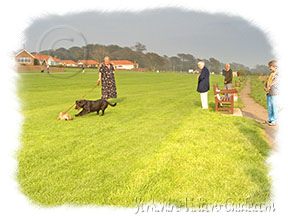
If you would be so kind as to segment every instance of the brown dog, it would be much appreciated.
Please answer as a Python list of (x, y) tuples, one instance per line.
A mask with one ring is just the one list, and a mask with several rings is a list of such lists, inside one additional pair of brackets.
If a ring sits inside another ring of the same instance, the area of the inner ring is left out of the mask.
[(71, 116), (70, 115), (65, 113), (66, 112), (60, 112), (59, 116), (58, 116), (57, 120), (72, 120)]

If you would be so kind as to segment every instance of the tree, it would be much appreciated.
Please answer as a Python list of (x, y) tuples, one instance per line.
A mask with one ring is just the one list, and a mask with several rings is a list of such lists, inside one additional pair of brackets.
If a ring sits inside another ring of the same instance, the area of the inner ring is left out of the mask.
[[(64, 60), (69, 59), (76, 61), (84, 59), (90, 59), (102, 62), (105, 56), (109, 56), (111, 60), (128, 60), (132, 62), (137, 62), (141, 68), (150, 68), (155, 71), (155, 70), (168, 71), (168, 70), (175, 71), (188, 71), (189, 69), (198, 70), (198, 66), (197, 65), (198, 61), (203, 60), (208, 69), (217, 73), (222, 69), (223, 69), (225, 65), (215, 58), (204, 59), (200, 59), (195, 57), (191, 54), (182, 53), (178, 53), (177, 56), (173, 56), (169, 57), (166, 55), (161, 56), (156, 53), (150, 52), (146, 53), (146, 46), (138, 42), (132, 47), (121, 47), (117, 45), (108, 45), (108, 46), (97, 44), (89, 44), (85, 46), (79, 47), (75, 46), (68, 49), (62, 47), (55, 50), (46, 50), (39, 52), (42, 54), (50, 55), (54, 57), (56, 56), (60, 59)], [(231, 65), (231, 69), (235, 71), (241, 69), (246, 73), (250, 73), (250, 69), (245, 65), (233, 62), (229, 65)], [(263, 65), (257, 65), (251, 72), (265, 73), (269, 72), (268, 67)]]
[(180, 53), (176, 55), (181, 59), (182, 63), (181, 71), (183, 72), (184, 70), (184, 63), (186, 59), (185, 57), (187, 56), (183, 53)]
[(251, 72), (259, 74), (269, 74), (270, 72), (269, 67), (265, 65), (256, 65), (256, 67), (252, 69), (251, 68)]
[(145, 50), (146, 52), (146, 46), (145, 45), (140, 43), (141, 42), (136, 42), (135, 46), (134, 46), (131, 48), (135, 50), (135, 51), (143, 53)]
[(237, 71), (235, 70), (239, 71), (237, 70), (241, 69), (249, 71), (249, 67), (245, 66), (245, 65), (233, 62), (231, 64), (230, 62), (230, 67), (231, 69)]
[(173, 56), (169, 58), (170, 60), (171, 66), (171, 70), (174, 71), (179, 71), (181, 67), (181, 60), (180, 58), (176, 56)]
[(209, 58), (210, 65), (211, 69), (210, 67), (211, 72), (220, 73), (221, 68), (221, 64), (220, 61), (216, 60), (218, 59), (213, 58)]
[(188, 62), (188, 63), (187, 67), (188, 66), (187, 70), (192, 69), (196, 69), (197, 67), (197, 62), (196, 58), (192, 55), (190, 54), (186, 54), (186, 57), (185, 57)]
[(164, 55), (163, 58), (163, 64), (161, 68), (162, 71), (170, 71), (171, 69), (171, 65), (169, 57), (166, 55)]
[(75, 46), (68, 49), (68, 50), (70, 54), (70, 59), (74, 61), (82, 60), (86, 58), (88, 56), (86, 55), (85, 54), (85, 50), (82, 48)]
[(149, 52), (151, 53), (147, 53), (146, 55), (149, 61), (149, 65), (152, 71), (160, 70), (164, 63), (164, 58), (155, 53)]
[(39, 60), (35, 58), (34, 61), (34, 65), (40, 65), (40, 64)]

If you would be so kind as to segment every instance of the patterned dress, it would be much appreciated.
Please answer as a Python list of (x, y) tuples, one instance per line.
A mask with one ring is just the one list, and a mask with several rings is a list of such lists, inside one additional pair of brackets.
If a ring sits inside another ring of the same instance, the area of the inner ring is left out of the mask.
[(115, 85), (114, 72), (113, 74), (114, 68), (112, 64), (110, 64), (110, 68), (109, 68), (104, 64), (103, 63), (100, 67), (99, 72), (101, 73), (102, 87), (102, 98), (105, 99), (113, 98), (117, 98), (116, 83)]

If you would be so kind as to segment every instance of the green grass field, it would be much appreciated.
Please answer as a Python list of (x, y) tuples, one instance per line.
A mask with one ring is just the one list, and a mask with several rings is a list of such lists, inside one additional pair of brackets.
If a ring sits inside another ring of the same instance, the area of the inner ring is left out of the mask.
[(264, 87), (264, 83), (259, 78), (259, 76), (250, 76), (251, 80), (251, 91), (250, 95), (257, 103), (261, 105), (265, 108), (267, 109), (266, 92), (265, 94)]
[[(116, 107), (108, 107), (103, 118), (94, 113), (68, 121), (56, 121), (58, 114), (66, 109), (97, 83), (97, 73), (80, 74), (68, 79), (66, 74), (51, 76), (44, 74), (20, 74), (18, 93), (22, 103), (22, 113), (25, 118), (22, 128), (21, 139), (22, 144), (17, 155), (19, 164), (17, 178), (23, 193), (37, 205), (54, 206), (65, 204), (76, 205), (107, 205), (131, 207), (137, 206), (137, 198), (141, 198), (142, 202), (171, 202), (178, 206), (183, 206), (186, 198), (200, 198), (210, 204), (230, 202), (239, 203), (247, 203), (265, 202), (269, 200), (271, 183), (268, 173), (269, 169), (265, 162), (269, 153), (269, 146), (265, 138), (263, 127), (254, 120), (214, 112), (214, 97), (211, 89), (209, 93), (209, 110), (202, 111), (200, 101), (200, 97), (196, 90), (197, 79), (195, 75), (172, 73), (134, 72), (116, 72), (116, 81), (118, 96)], [(223, 86), (223, 76), (211, 75), (211, 85), (217, 82)], [(100, 86), (86, 98), (87, 99), (100, 99)], [(73, 110), (69, 114), (73, 115), (77, 112)], [(198, 206), (197, 202), (192, 206)]]

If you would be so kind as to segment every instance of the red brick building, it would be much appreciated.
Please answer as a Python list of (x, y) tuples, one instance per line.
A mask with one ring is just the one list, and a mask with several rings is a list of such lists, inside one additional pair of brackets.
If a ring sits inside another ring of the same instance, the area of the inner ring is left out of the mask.
[(34, 61), (35, 57), (30, 53), (27, 50), (23, 49), (23, 50), (16, 54), (15, 57), (16, 62), (20, 65), (27, 65), (29, 66), (34, 65)]
[[(36, 54), (32, 54), (26, 50), (24, 49), (15, 55), (15, 59), (18, 64), (24, 66), (43, 65), (51, 65), (56, 66), (61, 65), (61, 60), (54, 57), (48, 55)], [(37, 60), (37, 64), (36, 62), (35, 60)]]

